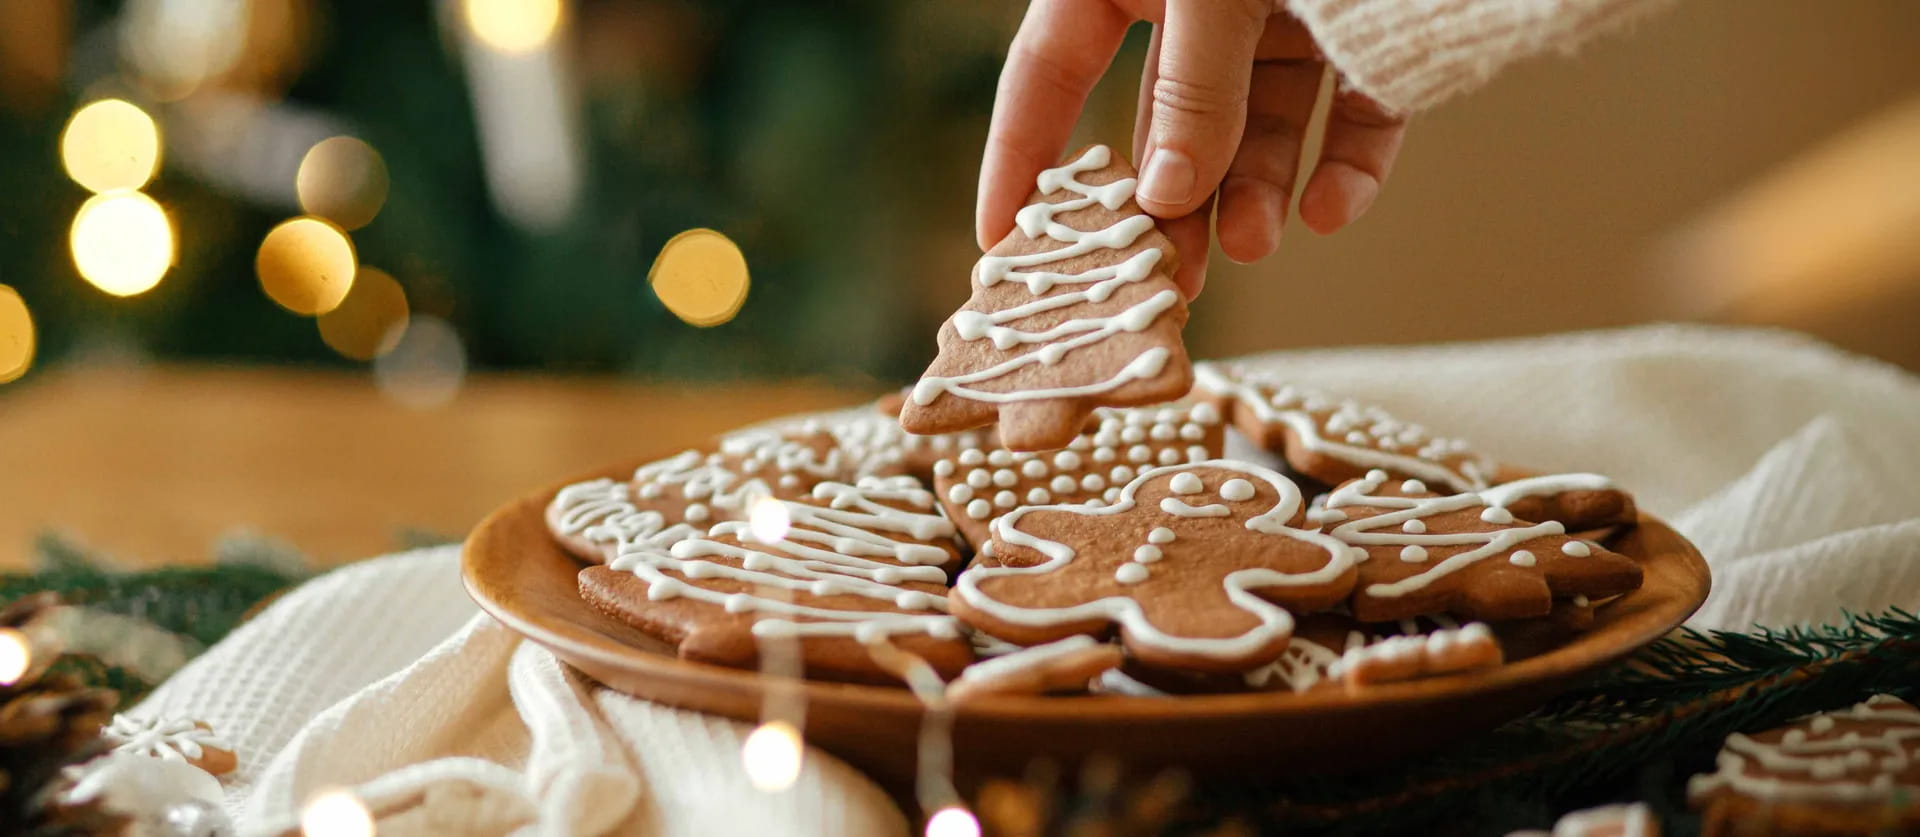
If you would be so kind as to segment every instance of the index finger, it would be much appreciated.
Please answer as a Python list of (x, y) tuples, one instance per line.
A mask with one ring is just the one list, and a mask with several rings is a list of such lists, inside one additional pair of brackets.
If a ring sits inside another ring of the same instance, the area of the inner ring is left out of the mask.
[(1015, 212), (1024, 204), (1040, 171), (1056, 164), (1080, 114), (1089, 91), (1108, 68), (1132, 19), (1107, 0), (1035, 0), (1030, 6), (1009, 51), (1000, 79), (981, 171), (975, 228), (981, 249), (989, 249), (1013, 228)]

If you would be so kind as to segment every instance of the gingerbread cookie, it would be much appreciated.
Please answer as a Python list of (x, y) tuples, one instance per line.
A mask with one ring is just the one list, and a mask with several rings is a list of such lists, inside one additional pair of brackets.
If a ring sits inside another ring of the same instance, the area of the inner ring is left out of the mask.
[(715, 522), (744, 519), (749, 504), (758, 497), (800, 498), (821, 481), (850, 478), (854, 469), (832, 435), (818, 428), (789, 430), (764, 429), (743, 431), (724, 437), (713, 452), (691, 450), (638, 468), (629, 480), (595, 479), (562, 487), (545, 511), (549, 530), (568, 551), (585, 560), (597, 562), (609, 559), (623, 544), (644, 542), (662, 546), (699, 534)]
[(1545, 616), (1552, 610), (1554, 597), (1607, 597), (1638, 588), (1642, 570), (1630, 559), (1593, 544), (1568, 537), (1559, 522), (1531, 523), (1519, 518), (1484, 493), (1437, 494), (1419, 480), (1394, 480), (1381, 469), (1341, 486), (1303, 516), (1307, 525), (1324, 526), (1333, 538), (1363, 550), (1367, 558), (1358, 565), (1359, 578), (1350, 605), (1354, 617), (1372, 623), (1443, 611), (1466, 619), (1499, 620)]
[(1127, 652), (1147, 665), (1235, 673), (1272, 661), (1285, 649), (1295, 623), (1288, 609), (1305, 612), (1327, 608), (1345, 598), (1354, 583), (1353, 550), (1328, 536), (1288, 526), (1302, 503), (1296, 486), (1276, 473), (1243, 463), (1215, 460), (1152, 469), (1133, 478), (1111, 505), (1027, 506), (1011, 511), (994, 524), (990, 550), (1000, 566), (976, 566), (961, 574), (950, 596), (955, 615), (980, 631), (1023, 645), (1041, 644), (1076, 634), (1105, 635), (1116, 629)]
[(892, 475), (904, 473), (926, 482), (933, 480), (935, 464), (961, 451), (994, 446), (996, 437), (992, 428), (973, 429), (933, 435), (921, 435), (904, 432), (896, 419), (882, 415), (848, 415), (802, 425), (827, 432), (834, 438), (839, 448), (849, 459), (853, 478)]
[(1185, 299), (1170, 277), (1177, 261), (1172, 244), (1132, 199), (1137, 177), (1131, 165), (1102, 145), (1081, 151), (1069, 164), (1040, 173), (1037, 192), (1016, 216), (1016, 229), (989, 251), (974, 267), (971, 299), (939, 329), (939, 354), (913, 389), (900, 414), (901, 426), (913, 433), (932, 434), (983, 426), (998, 419), (1001, 445), (1018, 452), (1065, 448), (1096, 406), (1136, 406), (1173, 400), (1188, 393), (1193, 376), (1180, 334), (1188, 316)]
[(231, 772), (237, 765), (237, 758), (230, 744), (214, 734), (210, 726), (198, 721), (135, 717), (127, 714), (116, 714), (108, 725), (101, 730), (101, 735), (112, 747), (114, 751), (183, 762), (216, 776)]
[(606, 566), (586, 568), (580, 575), (580, 593), (591, 605), (656, 637), (675, 644), (684, 658), (742, 667), (756, 666), (761, 641), (790, 640), (798, 643), (808, 677), (885, 683), (889, 678), (863, 649), (862, 643), (886, 639), (923, 658), (945, 678), (957, 674), (973, 657), (970, 645), (947, 612), (946, 579), (960, 559), (952, 525), (939, 515), (933, 496), (911, 477), (866, 478), (855, 485), (823, 481), (801, 500), (773, 500), (772, 512), (756, 511), (754, 522), (726, 521), (667, 546), (647, 541), (628, 542)]
[(1498, 666), (1504, 661), (1501, 646), (1486, 623), (1473, 623), (1461, 628), (1437, 630), (1429, 634), (1388, 637), (1359, 647), (1351, 647), (1327, 669), (1327, 678), (1342, 682), (1349, 691), (1357, 691), (1376, 684), (1408, 680)]
[(1556, 475), (1551, 483), (1525, 480), (1531, 475), (1501, 466), (1460, 439), (1433, 436), (1421, 425), (1402, 421), (1381, 409), (1217, 364), (1203, 363), (1195, 365), (1196, 391), (1226, 404), (1236, 426), (1256, 444), (1281, 454), (1291, 468), (1318, 482), (1335, 486), (1378, 468), (1403, 479), (1416, 479), (1448, 493), (1479, 491), (1518, 480), (1528, 485), (1514, 492), (1512, 511), (1526, 520), (1555, 520), (1575, 529), (1631, 523), (1637, 516), (1630, 496), (1599, 474)]
[(1097, 506), (1117, 502), (1123, 487), (1147, 468), (1217, 459), (1223, 446), (1224, 424), (1217, 408), (1208, 402), (1155, 408), (1101, 409), (1064, 450), (1043, 455), (1000, 448), (967, 447), (933, 465), (934, 487), (948, 516), (976, 549), (988, 543), (990, 523), (1018, 506), (1087, 503)]
[(1690, 804), (1701, 812), (1704, 835), (1855, 835), (1920, 833), (1920, 709), (1889, 695), (1880, 695), (1848, 709), (1817, 714), (1765, 733), (1730, 735), (1716, 758), (1716, 772), (1694, 776), (1687, 785)]
[(1661, 837), (1659, 822), (1645, 803), (1622, 803), (1569, 812), (1559, 818), (1551, 831), (1529, 830), (1512, 832), (1506, 837)]
[(1030, 694), (1086, 690), (1091, 680), (1121, 664), (1124, 655), (1118, 646), (1097, 641), (1085, 635), (1076, 635), (1047, 644), (1026, 648), (972, 664), (947, 688), (946, 695), (951, 701), (962, 702), (987, 695)]

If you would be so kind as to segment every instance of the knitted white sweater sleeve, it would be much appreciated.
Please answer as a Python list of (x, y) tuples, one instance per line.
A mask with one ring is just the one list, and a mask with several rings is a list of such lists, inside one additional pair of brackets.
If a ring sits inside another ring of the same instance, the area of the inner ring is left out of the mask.
[(1549, 50), (1569, 52), (1588, 39), (1668, 4), (1672, 0), (1286, 0), (1286, 9), (1305, 24), (1326, 57), (1349, 85), (1398, 113), (1414, 113), (1483, 84), (1508, 64)]

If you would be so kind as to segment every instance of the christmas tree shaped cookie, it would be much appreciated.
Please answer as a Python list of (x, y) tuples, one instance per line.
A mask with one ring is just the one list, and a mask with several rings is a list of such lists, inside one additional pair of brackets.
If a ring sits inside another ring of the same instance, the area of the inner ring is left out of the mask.
[(908, 396), (900, 414), (901, 425), (912, 433), (931, 434), (982, 426), (998, 420), (1001, 444), (1016, 452), (1064, 448), (1082, 428), (1089, 413), (1098, 405), (1133, 406), (1169, 401), (1187, 394), (1193, 375), (1180, 334), (1187, 318), (1186, 301), (1171, 279), (1176, 257), (1170, 242), (1132, 199), (1137, 177), (1130, 165), (1103, 145), (1086, 149), (1065, 165), (1041, 173), (1031, 202), (1016, 215), (1016, 229), (989, 251), (974, 268), (971, 298), (939, 330), (939, 354)]

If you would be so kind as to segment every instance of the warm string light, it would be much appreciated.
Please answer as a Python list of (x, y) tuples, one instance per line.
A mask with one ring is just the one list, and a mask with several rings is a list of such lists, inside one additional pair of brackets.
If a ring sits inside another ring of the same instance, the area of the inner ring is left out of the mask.
[(33, 363), (36, 347), (36, 336), (33, 321), (23, 298), (11, 287), (0, 284), (0, 385), (10, 382), (24, 376)]
[(136, 105), (120, 99), (105, 99), (92, 102), (77, 110), (66, 125), (60, 140), (61, 159), (68, 176), (80, 185), (95, 193), (140, 189), (153, 177), (159, 163), (160, 143), (158, 128), (153, 119)]
[(26, 634), (14, 628), (0, 628), (0, 687), (10, 686), (21, 679), (31, 669), (33, 662), (32, 644)]
[(749, 508), (748, 533), (754, 541), (764, 544), (774, 544), (784, 540), (791, 528), (791, 515), (785, 504), (776, 498), (768, 496), (763, 496), (753, 502)]
[(76, 268), (82, 277), (103, 291), (116, 296), (130, 296), (142, 293), (157, 285), (171, 265), (174, 255), (174, 238), (171, 224), (165, 212), (153, 199), (138, 191), (117, 191), (96, 195), (85, 202), (77, 213), (70, 231), (70, 249)]
[(560, 25), (563, 13), (562, 0), (463, 0), (465, 22), (480, 42), (500, 52), (516, 55), (531, 53), (546, 47), (553, 39)]
[(311, 316), (324, 314), (339, 306), (349, 293), (357, 270), (357, 258), (351, 241), (343, 230), (329, 222), (314, 217), (300, 217), (283, 222), (268, 232), (259, 249), (256, 259), (256, 272), (262, 288), (276, 303), (296, 314)]
[(438, 408), (452, 401), (463, 386), (467, 368), (466, 355), (462, 341), (453, 327), (438, 317), (424, 315), (412, 317), (404, 333), (391, 350), (374, 360), (374, 373), (376, 384), (382, 394), (406, 407), (423, 410)]
[[(742, 762), (750, 782), (760, 791), (772, 793), (786, 791), (798, 780), (804, 759), (804, 743), (800, 733), (806, 714), (806, 698), (803, 685), (804, 665), (798, 637), (765, 635), (754, 634), (763, 691), (761, 712), (762, 724), (750, 733), (742, 748)], [(792, 527), (791, 512), (781, 500), (765, 494), (748, 503), (748, 540), (770, 545), (784, 541)], [(770, 586), (756, 586), (755, 595), (777, 601), (792, 602), (791, 590)]]
[(364, 141), (348, 136), (336, 136), (314, 144), (303, 158), (296, 176), (296, 192), (302, 208), (307, 214), (327, 219), (345, 230), (356, 230), (371, 222), (384, 205), (390, 184), (388, 171), (381, 155)]
[(792, 723), (782, 720), (764, 722), (749, 734), (742, 746), (742, 762), (750, 783), (757, 789), (769, 793), (785, 791), (796, 782), (802, 768), (804, 749), (799, 731)]
[(301, 810), (300, 827), (303, 837), (371, 837), (376, 832), (372, 814), (361, 800), (350, 791), (342, 789), (323, 790), (311, 798)]
[(980, 837), (981, 833), (980, 825), (976, 817), (964, 807), (955, 805), (943, 808), (935, 812), (927, 821), (925, 831), (926, 837)]
[(409, 305), (404, 289), (391, 275), (380, 269), (361, 265), (346, 298), (336, 308), (317, 317), (317, 326), (324, 342), (341, 355), (355, 360), (370, 361), (393, 350), (404, 336), (410, 319)]
[(711, 229), (697, 228), (676, 235), (664, 245), (649, 271), (649, 283), (664, 306), (687, 324), (702, 327), (717, 326), (732, 320), (742, 308), (749, 292), (750, 280), (746, 259), (738, 246), (724, 234)]

